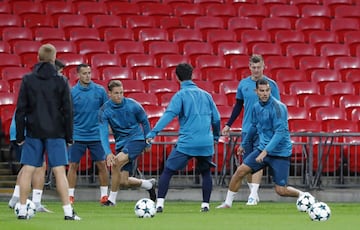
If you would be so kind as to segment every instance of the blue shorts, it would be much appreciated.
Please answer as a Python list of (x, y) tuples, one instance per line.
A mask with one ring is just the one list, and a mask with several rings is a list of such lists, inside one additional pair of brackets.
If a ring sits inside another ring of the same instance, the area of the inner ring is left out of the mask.
[(75, 142), (69, 149), (69, 162), (72, 162), (79, 163), (82, 157), (86, 152), (86, 149), (89, 149), (91, 155), (91, 159), (94, 161), (102, 161), (106, 159), (106, 156), (100, 141), (75, 141)]
[(249, 154), (247, 158), (245, 158), (243, 163), (251, 168), (253, 173), (254, 173), (268, 166), (271, 167), (273, 180), (276, 185), (282, 186), (286, 186), (288, 181), (289, 172), (290, 166), (290, 157), (285, 157), (271, 156), (267, 155), (264, 159), (265, 160), (261, 163), (256, 162), (256, 158), (261, 152), (260, 150), (256, 150)]
[(120, 153), (118, 152), (123, 152), (126, 154), (128, 154), (129, 162), (122, 167), (121, 171), (127, 171), (131, 173), (133, 170), (133, 164), (137, 157), (142, 154), (147, 145), (145, 141), (146, 140), (139, 140), (135, 141), (130, 141), (126, 143), (124, 147), (120, 149), (116, 149), (116, 154)]
[(21, 158), (22, 148), (23, 147), (19, 145), (15, 142), (17, 141), (11, 141), (10, 144), (10, 151), (13, 156), (15, 156), (15, 160), (18, 162), (20, 162)]
[(23, 144), (21, 158), (20, 163), (26, 165), (30, 165), (36, 167), (42, 167), (44, 160), (44, 151), (46, 151), (48, 158), (48, 163), (50, 167), (63, 166), (68, 164), (68, 157), (66, 144), (65, 139), (61, 138), (38, 139), (38, 138), (25, 137), (25, 143)]
[[(253, 138), (251, 142), (248, 146), (244, 146), (244, 149), (245, 151), (243, 155), (243, 159), (244, 159), (252, 152), (257, 149), (258, 145), (259, 145), (259, 141), (258, 134), (256, 134)], [(242, 139), (244, 139), (246, 134), (247, 133), (242, 133)]]
[(216, 167), (216, 164), (212, 162), (212, 156), (190, 156), (180, 152), (175, 149), (174, 147), (168, 158), (166, 161), (165, 167), (169, 168), (171, 170), (176, 171), (185, 168), (189, 160), (193, 158), (193, 157), (196, 158), (196, 169), (199, 173), (203, 171), (208, 170), (212, 167)]

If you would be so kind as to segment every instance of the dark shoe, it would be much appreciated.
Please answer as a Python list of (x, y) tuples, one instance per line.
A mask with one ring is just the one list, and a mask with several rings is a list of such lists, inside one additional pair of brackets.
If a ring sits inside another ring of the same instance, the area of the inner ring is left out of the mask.
[(76, 220), (77, 221), (82, 219), (78, 216), (77, 215), (73, 210), (73, 215), (71, 216), (66, 216), (65, 215), (64, 220)]
[(157, 199), (155, 189), (156, 184), (156, 180), (155, 179), (151, 179), (149, 180), (152, 184), (152, 188), (146, 191), (150, 192), (149, 193), (149, 197), (152, 201), (156, 202), (156, 197)]
[(109, 200), (106, 201), (106, 202), (101, 205), (103, 206), (115, 206), (115, 204)]
[(208, 207), (205, 207), (201, 208), (200, 212), (209, 212), (209, 208)]
[(161, 206), (157, 207), (156, 212), (158, 213), (162, 213), (163, 211), (163, 207), (159, 207)]
[(16, 217), (18, 218), (16, 219), (23, 220), (27, 220), (27, 217), (25, 216), (20, 215)]

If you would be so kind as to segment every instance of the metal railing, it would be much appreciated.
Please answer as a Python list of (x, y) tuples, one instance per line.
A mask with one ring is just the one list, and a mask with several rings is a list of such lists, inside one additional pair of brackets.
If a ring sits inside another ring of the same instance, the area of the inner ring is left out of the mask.
[[(289, 184), (310, 189), (333, 187), (360, 187), (360, 133), (324, 133), (302, 132), (300, 133), (291, 133), (293, 148), (293, 153), (291, 159), (291, 165), (289, 175)], [(151, 151), (140, 156), (135, 163), (134, 175), (138, 177), (147, 178), (158, 178), (163, 170), (165, 161), (176, 142), (177, 138), (177, 133), (171, 132), (161, 132), (154, 140)], [(217, 165), (212, 171), (214, 186), (220, 186), (227, 187), (230, 179), (237, 167), (242, 161), (242, 156), (236, 156), (236, 150), (241, 140), (241, 132), (234, 132), (228, 137), (221, 137), (218, 143), (215, 144), (215, 152), (213, 160)], [(196, 163), (193, 159), (184, 169), (179, 171), (173, 178), (171, 182), (171, 186), (176, 187), (196, 187), (201, 185), (199, 175), (195, 167)], [(84, 170), (78, 172), (78, 186), (98, 186), (97, 170), (94, 163), (90, 163), (93, 165), (86, 165)], [(271, 171), (267, 168), (263, 175), (262, 186), (273, 186), (271, 175)], [(85, 165), (92, 161), (85, 158)]]

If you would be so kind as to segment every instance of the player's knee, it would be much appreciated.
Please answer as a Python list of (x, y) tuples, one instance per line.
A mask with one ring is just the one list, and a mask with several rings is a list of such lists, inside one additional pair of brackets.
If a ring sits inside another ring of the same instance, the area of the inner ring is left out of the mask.
[(287, 195), (286, 192), (286, 188), (282, 186), (276, 186), (275, 189), (276, 193), (281, 196), (286, 196)]
[(125, 188), (129, 187), (129, 181), (127, 180), (123, 181), (120, 181), (120, 187), (124, 187)]

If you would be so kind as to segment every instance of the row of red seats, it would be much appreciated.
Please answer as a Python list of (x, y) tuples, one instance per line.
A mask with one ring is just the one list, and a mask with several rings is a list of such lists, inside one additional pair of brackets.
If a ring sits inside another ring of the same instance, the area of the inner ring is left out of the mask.
[(343, 1), (339, 4), (329, 4), (325, 2), (321, 2), (311, 1), (301, 5), (294, 2), (285, 2), (274, 4), (266, 4), (260, 1), (254, 3), (250, 2), (226, 2), (219, 0), (213, 0), (205, 2), (180, 0), (175, 2), (159, 1), (143, 1), (139, 2), (131, 1), (113, 1), (105, 3), (101, 1), (83, 2), (56, 2), (52, 1), (40, 3), (25, 1), (18, 1), (9, 3), (3, 2), (0, 6), (1, 12), (6, 13), (13, 13), (19, 15), (30, 14), (44, 14), (53, 15), (66, 13), (71, 14), (78, 14), (89, 15), (100, 14), (107, 15), (105, 14), (122, 15), (126, 14), (141, 15), (173, 15), (177, 16), (192, 15), (234, 16), (259, 16), (266, 17), (274, 15), (278, 16), (285, 15), (295, 17), (320, 16), (327, 17), (349, 17), (357, 15), (356, 6), (354, 6), (352, 1), (347, 2)]
[[(133, 31), (125, 28), (112, 28), (104, 30), (104, 41), (100, 36), (98, 31), (93, 28), (72, 28), (67, 39), (63, 30), (54, 28), (37, 28), (33, 35), (30, 29), (21, 27), (11, 27), (3, 29), (2, 40), (0, 46), (1, 52), (20, 54), (30, 52), (39, 47), (41, 43), (59, 43), (59, 52), (86, 53), (82, 50), (84, 45), (93, 43), (94, 51), (108, 53), (122, 54), (134, 50), (133, 52), (154, 54), (167, 52), (188, 54), (197, 53), (217, 54), (221, 55), (232, 54), (243, 54), (256, 53), (261, 51), (266, 55), (286, 55), (290, 56), (303, 55), (311, 55), (332, 56), (336, 55), (351, 56), (355, 56), (359, 54), (359, 40), (360, 30), (343, 32), (343, 36), (344, 42), (340, 42), (337, 33), (319, 30), (308, 32), (308, 41), (306, 41), (303, 31), (283, 30), (276, 31), (273, 40), (270, 32), (250, 29), (242, 31), (242, 37), (238, 40), (234, 31), (219, 29), (210, 30), (203, 34), (200, 30), (187, 29), (183, 28), (173, 30), (171, 39), (168, 35), (167, 31), (160, 28), (144, 28), (139, 30), (139, 40), (135, 39)], [(96, 49), (96, 45), (101, 47)], [(193, 44), (189, 42), (198, 42)]]

